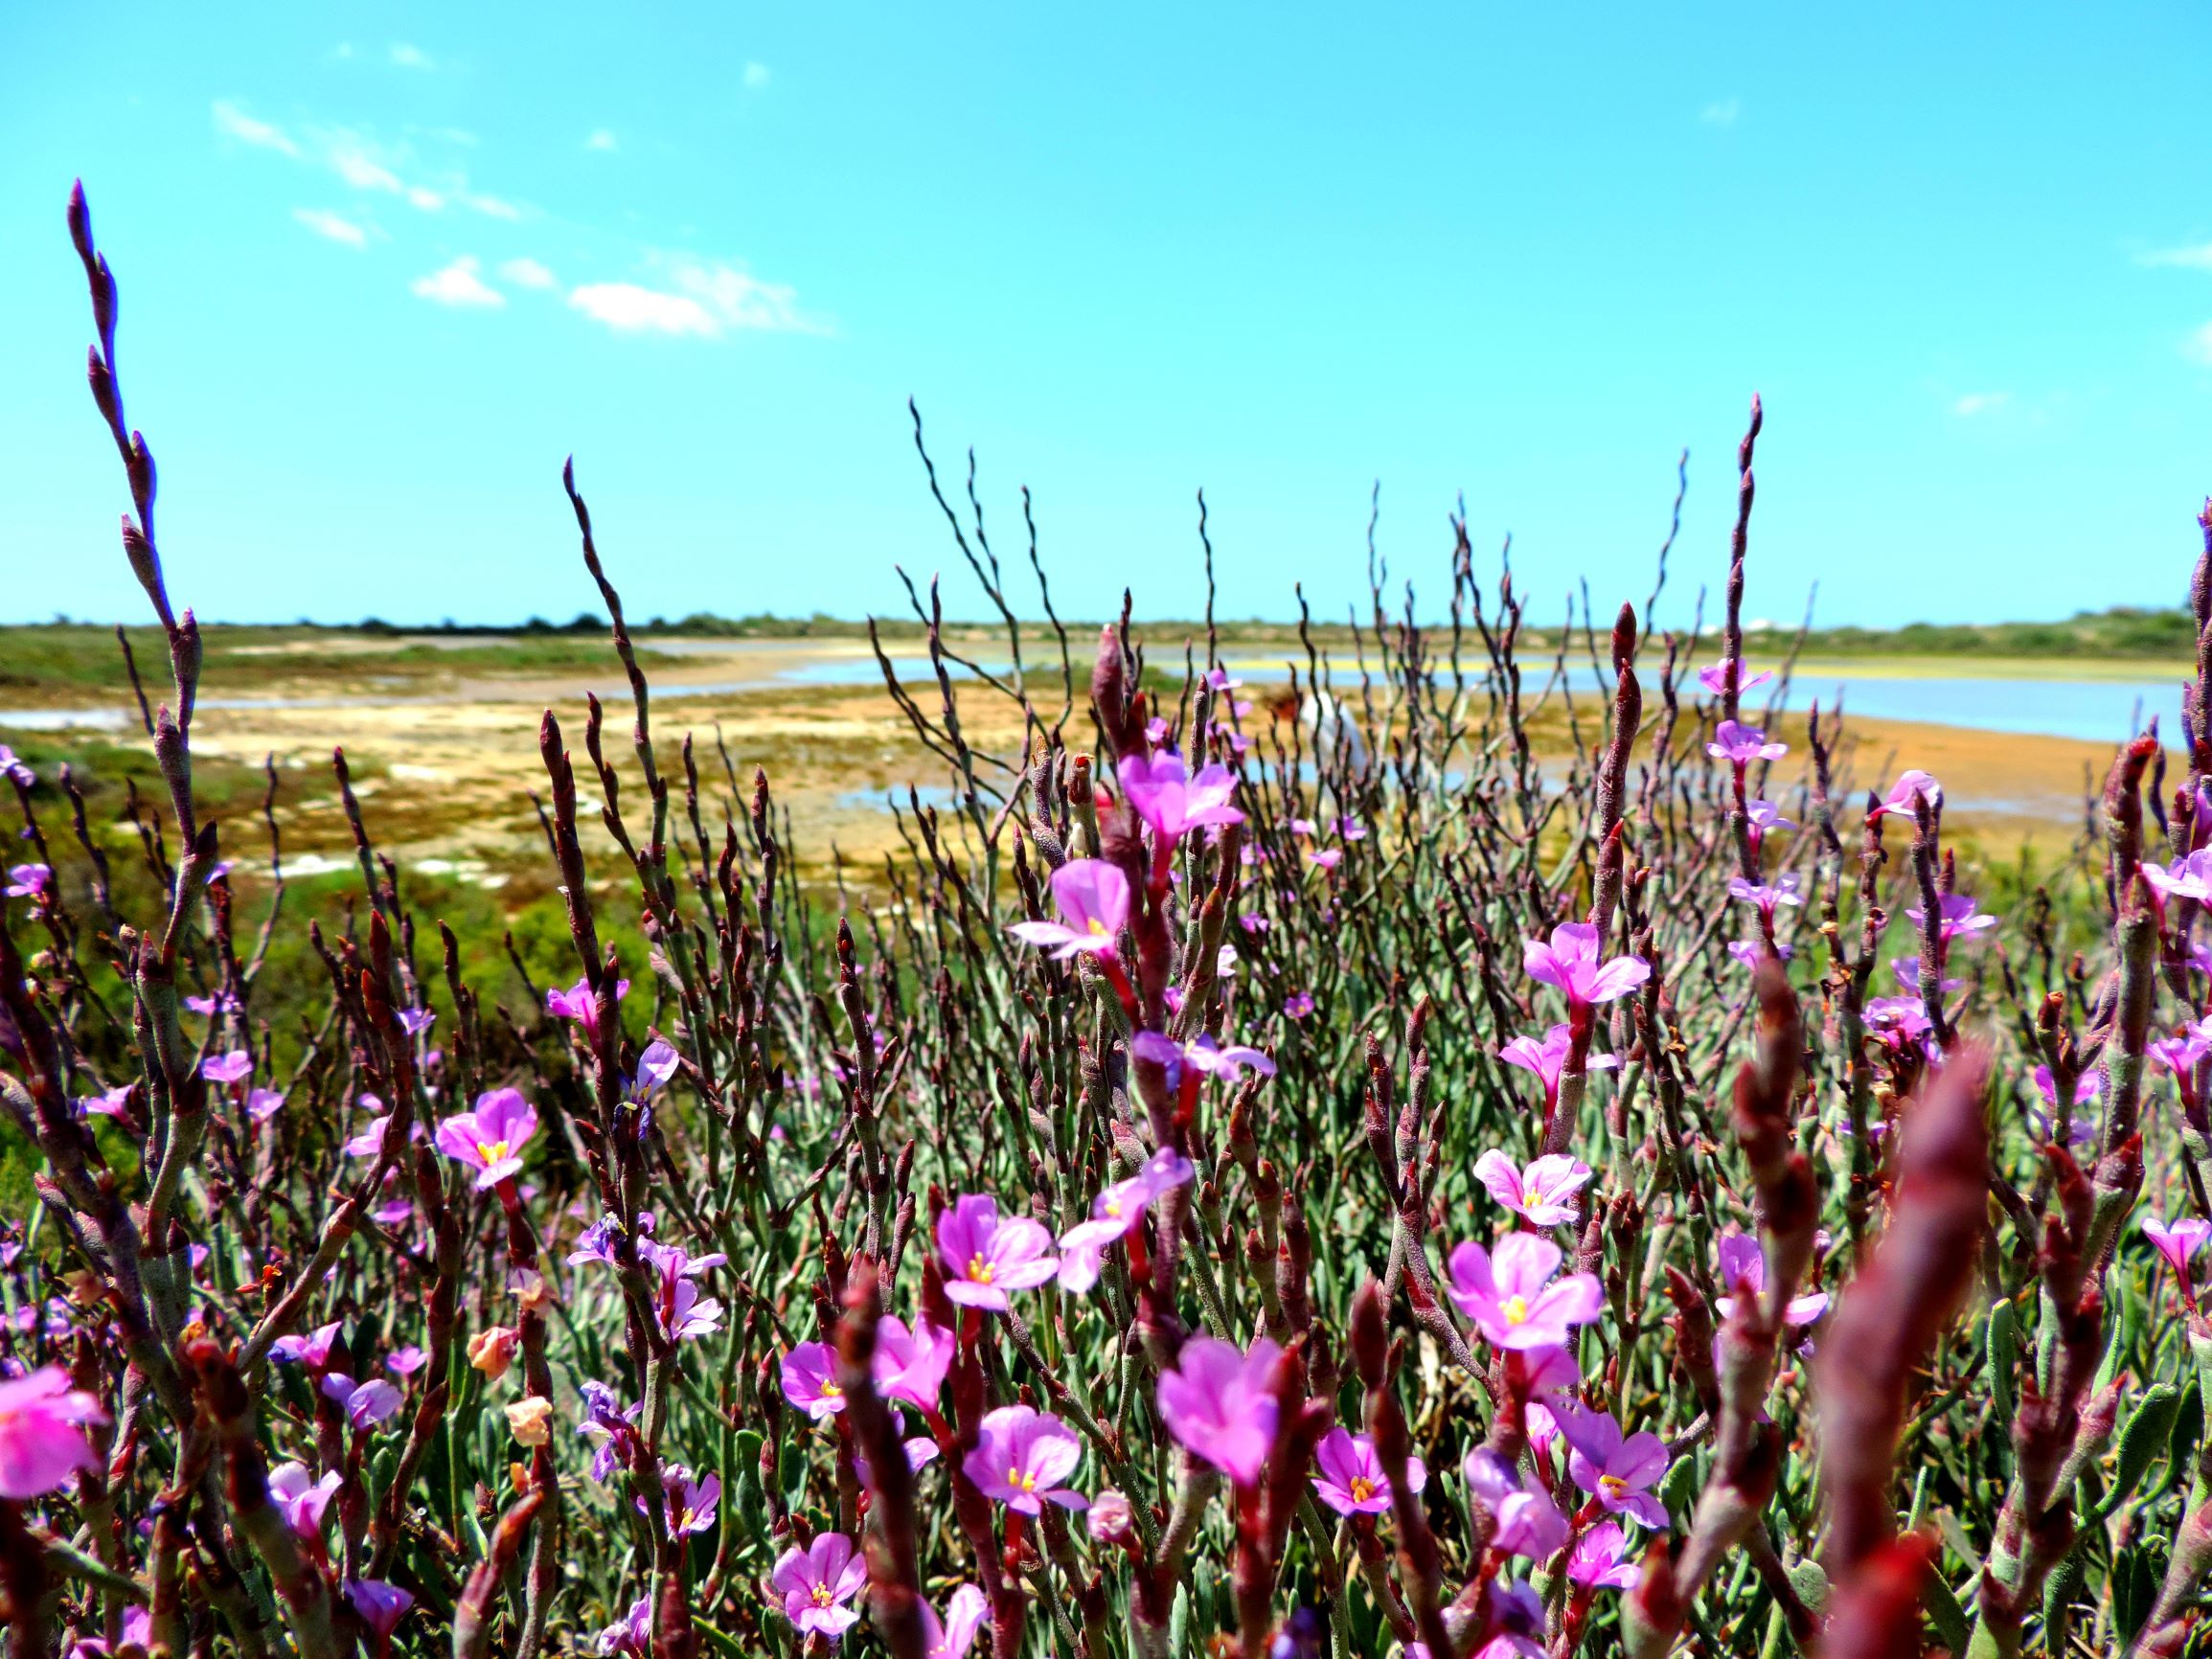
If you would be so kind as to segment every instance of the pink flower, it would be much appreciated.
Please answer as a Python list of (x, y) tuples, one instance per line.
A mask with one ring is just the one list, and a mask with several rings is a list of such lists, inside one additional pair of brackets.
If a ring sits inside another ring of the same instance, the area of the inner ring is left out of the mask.
[(1013, 1511), (1031, 1515), (1039, 1514), (1045, 1500), (1071, 1511), (1086, 1508), (1088, 1500), (1063, 1484), (1082, 1461), (1080, 1439), (1058, 1419), (1024, 1405), (1012, 1405), (990, 1412), (980, 1421), (978, 1442), (963, 1461), (963, 1471), (986, 1496), (1006, 1504)]
[(478, 1171), (475, 1186), (481, 1192), (522, 1171), (521, 1149), (535, 1135), (538, 1126), (536, 1113), (522, 1095), (513, 1088), (497, 1088), (478, 1096), (474, 1110), (459, 1113), (438, 1124), (435, 1144), (443, 1153)]
[(1601, 941), (1596, 927), (1585, 922), (1566, 922), (1554, 927), (1549, 943), (1524, 940), (1524, 968), (1531, 978), (1553, 987), (1567, 997), (1571, 1005), (1581, 1007), (1610, 1002), (1634, 990), (1649, 979), (1650, 966), (1638, 956), (1618, 957), (1600, 966)]
[(386, 1369), (396, 1375), (405, 1378), (421, 1369), (427, 1363), (427, 1353), (418, 1346), (408, 1345), (396, 1350), (384, 1362)]
[(1073, 859), (1053, 873), (1051, 885), (1060, 921), (1023, 921), (1012, 925), (1008, 931), (1027, 944), (1052, 948), (1052, 960), (1064, 960), (1083, 953), (1113, 960), (1118, 952), (1118, 940), (1128, 916), (1129, 901), (1129, 880), (1118, 867), (1098, 859)]
[[(1767, 947), (1764, 940), (1729, 941), (1726, 946), (1729, 956), (1745, 967), (1755, 969), (1767, 954)], [(1786, 962), (1793, 957), (1794, 947), (1786, 941), (1778, 941), (1772, 950), (1778, 960)]]
[(260, 1088), (248, 1090), (245, 1102), (245, 1108), (250, 1119), (255, 1122), (265, 1122), (284, 1106), (286, 1095), (283, 1092)]
[(1594, 1274), (1575, 1274), (1552, 1284), (1564, 1258), (1558, 1247), (1538, 1234), (1516, 1232), (1499, 1242), (1494, 1254), (1475, 1242), (1461, 1243), (1449, 1256), (1450, 1295), (1463, 1313), (1474, 1321), (1484, 1337), (1499, 1349), (1523, 1350), (1566, 1344), (1573, 1327), (1597, 1320), (1605, 1309), (1602, 1286)]
[(1219, 693), (1242, 688), (1245, 683), (1240, 678), (1232, 677), (1224, 668), (1217, 667), (1208, 671), (1204, 683), (1210, 690)]
[(1778, 805), (1766, 799), (1752, 799), (1746, 802), (1745, 814), (1747, 826), (1756, 833), (1762, 835), (1775, 829), (1795, 829), (1796, 823), (1782, 816)]
[(1568, 1558), (1567, 1575), (1573, 1582), (1592, 1587), (1633, 1589), (1641, 1579), (1637, 1564), (1627, 1557), (1626, 1538), (1618, 1523), (1608, 1520), (1590, 1529), (1577, 1539)]
[(670, 1465), (662, 1470), (666, 1523), (669, 1536), (678, 1538), (704, 1532), (713, 1526), (722, 1488), (718, 1476), (711, 1472), (696, 1481), (685, 1466)]
[(1181, 758), (1169, 751), (1151, 756), (1131, 755), (1121, 760), (1116, 769), (1124, 793), (1132, 808), (1153, 830), (1163, 846), (1174, 843), (1191, 829), (1242, 822), (1245, 815), (1230, 803), (1237, 786), (1237, 776), (1219, 762), (1206, 764), (1191, 779)]
[(1917, 995), (1870, 999), (1862, 1010), (1865, 1028), (1895, 1056), (1910, 1043), (1927, 1036), (1933, 1028), (1921, 999)]
[(343, 1321), (330, 1323), (305, 1335), (287, 1335), (277, 1338), (269, 1347), (270, 1358), (280, 1361), (304, 1363), (313, 1370), (320, 1371), (329, 1365), (331, 1352), (343, 1327)]
[[(1701, 684), (1708, 693), (1717, 696), (1724, 694), (1730, 659), (1723, 659), (1716, 664), (1699, 669), (1699, 675)], [(1743, 657), (1732, 659), (1737, 675), (1737, 692), (1741, 694), (1773, 679), (1772, 671), (1748, 672)]]
[(1876, 816), (1893, 814), (1911, 819), (1916, 816), (1916, 801), (1925, 800), (1932, 812), (1940, 809), (1944, 799), (1941, 785), (1933, 776), (1923, 770), (1911, 769), (1902, 773), (1874, 811)]
[[(1958, 937), (1996, 926), (1995, 916), (1976, 912), (1973, 898), (1964, 895), (1949, 894), (1940, 898), (1940, 939), (1947, 944)], [(1916, 905), (1905, 912), (1915, 923), (1925, 922), (1925, 909)]]
[(351, 1579), (345, 1583), (345, 1594), (362, 1623), (381, 1641), (388, 1640), (413, 1604), (414, 1599), (410, 1593), (399, 1586), (376, 1580)]
[(1778, 759), (1788, 753), (1788, 745), (1780, 742), (1768, 742), (1762, 730), (1731, 720), (1723, 720), (1717, 726), (1715, 740), (1707, 744), (1708, 755), (1729, 761), (1739, 769), (1754, 761)]
[(1332, 872), (1337, 868), (1341, 861), (1343, 854), (1341, 850), (1333, 848), (1309, 852), (1306, 856), (1309, 863), (1325, 871)]
[(341, 1485), (344, 1477), (332, 1470), (311, 1484), (307, 1468), (298, 1462), (287, 1462), (270, 1470), (267, 1479), (268, 1489), (294, 1534), (304, 1539), (320, 1539), (327, 1508)]
[(107, 1422), (107, 1414), (91, 1395), (72, 1388), (68, 1372), (50, 1364), (18, 1378), (0, 1381), (0, 1497), (20, 1502), (58, 1489), (74, 1471), (99, 1468), (99, 1459), (82, 1431), (83, 1424)]
[(114, 1117), (123, 1115), (126, 1110), (135, 1084), (126, 1083), (104, 1091), (98, 1095), (80, 1098), (79, 1103), (86, 1115)]
[(50, 867), (41, 863), (28, 863), (9, 867), (8, 881), (4, 891), (6, 897), (36, 897), (45, 893), (51, 885), (52, 872)]
[[(1893, 974), (1904, 991), (1915, 997), (1920, 993), (1920, 961), (1917, 955), (1893, 958), (1890, 963)], [(1962, 989), (1966, 982), (1958, 978), (1946, 977), (1939, 980), (1939, 989), (1947, 994)]]
[(922, 1605), (925, 1659), (963, 1659), (988, 1615), (988, 1602), (983, 1592), (974, 1584), (962, 1584), (951, 1593), (943, 1621), (925, 1602)]
[(801, 1633), (819, 1634), (834, 1644), (859, 1618), (858, 1610), (849, 1606), (867, 1581), (867, 1567), (845, 1534), (822, 1533), (805, 1552), (793, 1547), (779, 1558), (771, 1574), (770, 1585), (784, 1596), (784, 1613)]
[(896, 1317), (886, 1316), (879, 1321), (871, 1375), (878, 1392), (886, 1398), (904, 1401), (925, 1411), (935, 1409), (941, 1388), (954, 1355), (955, 1336), (920, 1317), (911, 1329)]
[[(551, 1015), (575, 1021), (582, 1025), (587, 1034), (596, 1035), (598, 1027), (597, 999), (587, 980), (581, 980), (566, 991), (549, 989), (546, 994), (546, 1010)], [(631, 982), (620, 979), (615, 987), (614, 999), (619, 1003), (627, 994)]]
[(1104, 1250), (1126, 1237), (1140, 1224), (1144, 1212), (1154, 1199), (1193, 1179), (1195, 1166), (1170, 1147), (1153, 1154), (1134, 1176), (1105, 1189), (1094, 1202), (1092, 1218), (1069, 1229), (1060, 1239), (1059, 1280), (1061, 1287), (1075, 1293), (1088, 1292), (1099, 1277)]
[(354, 1430), (363, 1431), (394, 1415), (400, 1406), (403, 1397), (396, 1386), (379, 1378), (357, 1385), (353, 1377), (342, 1373), (331, 1372), (321, 1379), (320, 1392), (340, 1407)]
[(1160, 1375), (1156, 1394), (1160, 1417), (1174, 1438), (1193, 1455), (1227, 1473), (1236, 1485), (1249, 1489), (1256, 1485), (1275, 1439), (1278, 1406), (1269, 1383), (1280, 1351), (1269, 1338), (1257, 1338), (1247, 1353), (1218, 1338), (1196, 1336), (1183, 1343), (1175, 1370)]
[[(1339, 1514), (1388, 1512), (1392, 1499), (1391, 1486), (1369, 1436), (1352, 1434), (1340, 1426), (1332, 1430), (1316, 1447), (1315, 1461), (1318, 1473), (1311, 1479), (1317, 1496)], [(1409, 1490), (1419, 1493), (1426, 1483), (1426, 1469), (1420, 1458), (1408, 1455), (1405, 1474)]]
[(1568, 1541), (1570, 1526), (1538, 1476), (1525, 1483), (1516, 1467), (1488, 1446), (1478, 1446), (1467, 1456), (1462, 1467), (1472, 1498), (1495, 1518), (1493, 1547), (1536, 1560), (1547, 1560)]
[(1770, 883), (1752, 884), (1740, 876), (1731, 878), (1728, 892), (1737, 899), (1753, 903), (1770, 925), (1778, 906), (1802, 906), (1799, 877), (1793, 873), (1783, 873)]
[[(1763, 1293), (1765, 1279), (1764, 1251), (1756, 1239), (1737, 1231), (1722, 1237), (1717, 1247), (1720, 1282), (1727, 1290), (1756, 1297)], [(1813, 1323), (1826, 1311), (1831, 1298), (1825, 1293), (1813, 1292), (1793, 1298), (1784, 1308), (1783, 1319), (1787, 1326), (1800, 1327)], [(1718, 1297), (1716, 1306), (1723, 1320), (1732, 1316), (1736, 1303), (1733, 1293)]]
[(2144, 859), (2139, 866), (2140, 875), (2161, 900), (2178, 898), (2203, 902), (2212, 901), (2212, 849), (2200, 849), (2165, 867)]
[(1219, 1078), (1227, 1082), (1236, 1082), (1246, 1068), (1264, 1076), (1276, 1076), (1276, 1064), (1264, 1051), (1244, 1045), (1221, 1045), (1212, 1035), (1203, 1034), (1183, 1046), (1158, 1032), (1139, 1033), (1131, 1043), (1132, 1055), (1158, 1062), (1167, 1072), (1171, 1088), (1178, 1082), (1181, 1067), (1187, 1064), (1201, 1075)]
[(938, 1218), (936, 1239), (948, 1298), (962, 1305), (1001, 1311), (1008, 1308), (1007, 1291), (1035, 1287), (1053, 1278), (1059, 1266), (1050, 1232), (1040, 1223), (1028, 1217), (1000, 1217), (994, 1200), (987, 1194), (963, 1195)]
[(2141, 1223), (2141, 1231), (2159, 1253), (2182, 1286), (2185, 1295), (2194, 1296), (2190, 1261), (2208, 1237), (2212, 1237), (2212, 1222), (2189, 1216), (2168, 1226), (2155, 1216), (2147, 1216)]
[(1573, 1195), (1593, 1177), (1591, 1168), (1564, 1154), (1547, 1154), (1519, 1169), (1502, 1150), (1486, 1150), (1474, 1167), (1474, 1173), (1498, 1203), (1540, 1229), (1574, 1223), (1580, 1212)]
[(1665, 1530), (1671, 1523), (1666, 1509), (1648, 1489), (1664, 1475), (1670, 1461), (1663, 1441), (1647, 1431), (1626, 1437), (1611, 1413), (1566, 1406), (1563, 1401), (1554, 1406), (1570, 1448), (1569, 1474), (1579, 1488), (1592, 1495), (1608, 1513), (1626, 1513), (1651, 1529)]
[(812, 1340), (796, 1346), (780, 1362), (780, 1378), (783, 1395), (789, 1403), (807, 1413), (818, 1422), (843, 1411), (847, 1402), (841, 1387), (834, 1381), (835, 1359), (828, 1344)]
[(1367, 829), (1357, 819), (1350, 817), (1339, 817), (1335, 822), (1336, 831), (1341, 839), (1347, 842), (1354, 842), (1365, 839), (1368, 834)]
[[(1547, 1106), (1556, 1102), (1560, 1079), (1571, 1046), (1571, 1027), (1563, 1023), (1551, 1025), (1541, 1040), (1526, 1035), (1516, 1036), (1499, 1049), (1501, 1060), (1536, 1075), (1541, 1082)], [(1619, 1065), (1616, 1056), (1590, 1056), (1585, 1061), (1585, 1072), (1611, 1069)]]
[(212, 1056), (202, 1061), (201, 1074), (206, 1080), (226, 1085), (239, 1081), (250, 1076), (254, 1068), (253, 1055), (244, 1051), (235, 1051), (219, 1056)]
[(1315, 1011), (1315, 999), (1309, 993), (1297, 990), (1285, 999), (1284, 1011), (1290, 1018), (1300, 1020), (1310, 1017)]

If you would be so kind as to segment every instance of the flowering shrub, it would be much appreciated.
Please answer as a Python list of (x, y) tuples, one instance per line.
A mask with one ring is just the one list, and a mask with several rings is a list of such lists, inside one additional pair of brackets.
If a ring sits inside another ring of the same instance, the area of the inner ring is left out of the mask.
[[(0, 1095), (38, 1202), (1, 1250), (0, 1586), (15, 1653), (898, 1654), (1568, 1655), (2183, 1652), (2212, 1554), (2201, 1250), (2212, 1230), (2212, 948), (2196, 930), (2212, 858), (2212, 551), (2193, 587), (2205, 668), (2187, 693), (2181, 785), (2151, 735), (2119, 753), (2099, 807), (2103, 847), (2027, 893), (1953, 857), (1938, 782), (1912, 770), (1852, 802), (1836, 717), (1816, 713), (1798, 770), (1741, 648), (1756, 405), (1745, 440), (1719, 663), (1635, 618), (1564, 631), (1538, 687), (1511, 578), (1487, 596), (1462, 531), (1443, 625), (1388, 619), (1378, 577), (1355, 679), (1310, 643), (1283, 720), (1241, 700), (1212, 631), (1181, 685), (1148, 672), (1133, 623), (1103, 631), (1082, 717), (1066, 630), (1042, 667), (1006, 604), (980, 512), (950, 530), (1007, 627), (1011, 670), (958, 666), (925, 609), (940, 699), (927, 710), (884, 671), (916, 739), (947, 764), (952, 806), (901, 817), (912, 855), (833, 911), (791, 882), (765, 778), (718, 805), (686, 739), (671, 753), (573, 478), (582, 550), (634, 690), (631, 761), (612, 758), (596, 700), (583, 739), (602, 804), (589, 830), (564, 732), (545, 716), (546, 822), (579, 977), (498, 1009), (449, 932), (435, 945), (336, 761), (365, 885), (359, 914), (292, 917), (274, 843), (263, 875), (194, 804), (198, 626), (171, 602), (154, 534), (155, 468), (116, 379), (115, 286), (78, 196), (69, 220), (94, 296), (91, 386), (129, 487), (124, 552), (169, 638), (171, 685), (148, 708), (169, 814), (143, 838), (155, 906), (132, 910), (72, 781), (1, 754), (34, 857), (10, 869), (0, 933)], [(271, 1022), (270, 938), (306, 925), (321, 1020)], [(959, 711), (985, 696), (1019, 709), (1023, 753), (978, 750)]]

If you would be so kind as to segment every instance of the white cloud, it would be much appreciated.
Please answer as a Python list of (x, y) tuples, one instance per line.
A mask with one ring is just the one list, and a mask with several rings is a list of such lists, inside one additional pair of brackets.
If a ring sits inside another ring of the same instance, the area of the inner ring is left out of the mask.
[(295, 157), (300, 154), (299, 147), (280, 127), (249, 116), (236, 103), (226, 100), (217, 100), (211, 107), (216, 129), (225, 136), (252, 146), (268, 148)]
[(672, 270), (677, 287), (700, 301), (724, 323), (733, 329), (776, 331), (819, 331), (817, 326), (803, 318), (797, 309), (795, 289), (787, 285), (764, 283), (738, 266), (720, 262), (709, 264), (681, 261)]
[(463, 189), (457, 196), (465, 205), (481, 214), (507, 221), (519, 221), (523, 216), (523, 210), (518, 206), (502, 198), (486, 194), (472, 193)]
[(329, 210), (300, 208), (293, 211), (294, 219), (319, 237), (358, 249), (367, 247), (368, 233), (364, 226)]
[(549, 268), (535, 259), (521, 257), (505, 261), (499, 268), (499, 274), (509, 282), (518, 286), (536, 289), (550, 289), (558, 286), (558, 281)]
[(352, 138), (341, 135), (331, 144), (327, 158), (331, 167), (344, 182), (355, 189), (400, 193), (404, 188), (397, 175)]
[(767, 66), (758, 61), (747, 61), (742, 72), (742, 84), (748, 90), (761, 90), (770, 82), (771, 73)]
[(571, 291), (569, 306), (619, 331), (718, 337), (722, 330), (714, 317), (695, 299), (651, 289), (631, 283), (588, 284)]
[(615, 152), (619, 147), (617, 135), (610, 129), (601, 128), (593, 131), (584, 142), (586, 151), (603, 152)]
[(410, 290), (420, 297), (444, 306), (459, 307), (497, 307), (506, 305), (506, 297), (486, 284), (479, 276), (480, 262), (473, 255), (463, 255), (439, 271), (417, 280)]
[(437, 192), (423, 187), (407, 187), (406, 193), (410, 203), (422, 211), (430, 212), (442, 211), (445, 204), (445, 198)]
[(389, 50), (390, 62), (396, 66), (420, 71), (428, 72), (434, 70), (436, 66), (432, 58), (419, 48), (408, 43), (393, 43)]
[(2178, 267), (2208, 271), (2212, 271), (2212, 243), (2202, 245), (2150, 252), (2138, 256), (2136, 262), (2142, 265)]
[(1701, 109), (1699, 119), (1701, 123), (1722, 126), (1733, 126), (1741, 114), (1740, 99), (1732, 97), (1710, 102)]
[(2197, 330), (2190, 335), (2183, 348), (2184, 354), (2193, 360), (2207, 366), (2212, 366), (2212, 323), (2207, 323)]
[(1970, 393), (1962, 395), (1954, 400), (1950, 411), (1958, 418), (1968, 419), (2004, 409), (2011, 400), (2011, 393), (2002, 391)]

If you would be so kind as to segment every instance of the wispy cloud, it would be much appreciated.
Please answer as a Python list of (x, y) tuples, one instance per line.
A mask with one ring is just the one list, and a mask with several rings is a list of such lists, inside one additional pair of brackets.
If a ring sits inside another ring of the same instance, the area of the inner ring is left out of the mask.
[(2137, 256), (2136, 262), (2140, 265), (2187, 268), (2212, 272), (2212, 243), (2205, 244), (2148, 252)]
[(408, 43), (397, 42), (389, 47), (389, 59), (394, 66), (423, 72), (433, 71), (436, 67), (435, 61), (420, 48)]
[(2001, 410), (2011, 402), (2011, 393), (2003, 391), (1967, 393), (1956, 398), (1951, 406), (1952, 415), (1962, 419), (1969, 419)]
[(1703, 124), (1726, 127), (1735, 125), (1741, 113), (1740, 99), (1731, 97), (1707, 103), (1699, 112), (1699, 120)]
[(300, 208), (293, 211), (293, 218), (319, 237), (357, 249), (366, 248), (369, 239), (368, 231), (363, 225), (329, 210)]
[(217, 131), (227, 137), (248, 145), (272, 149), (296, 158), (301, 154), (298, 145), (277, 125), (249, 116), (236, 103), (227, 100), (217, 100), (211, 108)]
[(616, 134), (608, 128), (599, 128), (590, 133), (584, 142), (584, 148), (587, 151), (612, 153), (618, 149), (619, 142)]
[(420, 297), (443, 306), (457, 307), (497, 307), (505, 306), (507, 298), (484, 283), (479, 274), (480, 262), (473, 255), (462, 255), (445, 267), (413, 283), (410, 290)]
[(499, 197), (463, 190), (456, 197), (467, 207), (485, 216), (512, 222), (518, 221), (524, 216), (524, 211), (520, 206)]
[(542, 263), (533, 258), (521, 257), (505, 261), (499, 268), (499, 274), (507, 281), (518, 286), (536, 289), (552, 289), (559, 284), (553, 272)]
[(744, 66), (741, 79), (744, 89), (758, 91), (767, 86), (771, 79), (771, 72), (765, 64), (756, 61), (748, 61)]
[(792, 286), (762, 281), (733, 262), (678, 259), (667, 264), (670, 287), (653, 287), (634, 283), (605, 283), (581, 285), (570, 293), (569, 306), (619, 331), (718, 338), (735, 331), (830, 332), (829, 325), (801, 311)]

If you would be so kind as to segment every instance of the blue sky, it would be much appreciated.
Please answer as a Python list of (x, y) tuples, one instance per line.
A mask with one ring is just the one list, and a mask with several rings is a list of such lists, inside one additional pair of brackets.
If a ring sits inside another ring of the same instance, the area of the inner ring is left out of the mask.
[(1011, 556), (1028, 483), (1062, 609), (1101, 616), (1129, 582), (1152, 616), (1191, 616), (1199, 604), (1193, 490), (1207, 489), (1225, 615), (1288, 615), (1295, 580), (1327, 616), (1361, 593), (1369, 486), (1382, 480), (1381, 545), (1397, 577), (1440, 595), (1459, 493), (1485, 561), (1508, 531), (1539, 617), (1584, 574), (1601, 603), (1644, 594), (1682, 445), (1693, 451), (1676, 593), (1719, 578), (1746, 396), (1767, 397), (1751, 609), (1794, 618), (1815, 578), (1827, 622), (2033, 618), (2181, 596), (2212, 466), (2212, 143), (2201, 98), (2212, 14), (2199, 6), (1685, 7), (11, 7), (0, 19), (0, 618), (138, 616), (113, 531), (124, 489), (80, 378), (89, 321), (61, 211), (79, 173), (123, 285), (122, 372), (163, 474), (163, 543), (177, 596), (218, 620), (570, 616), (590, 602), (558, 478), (572, 449), (618, 580), (638, 614), (896, 610), (894, 565), (945, 572), (950, 610), (978, 610), (913, 459), (904, 399), (920, 399), (942, 466), (976, 445), (990, 523)]

